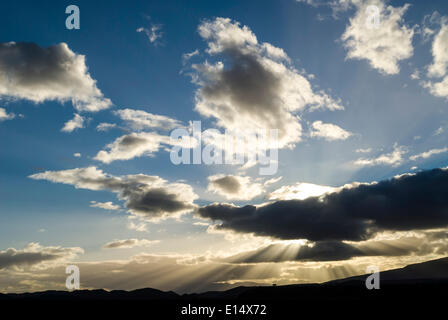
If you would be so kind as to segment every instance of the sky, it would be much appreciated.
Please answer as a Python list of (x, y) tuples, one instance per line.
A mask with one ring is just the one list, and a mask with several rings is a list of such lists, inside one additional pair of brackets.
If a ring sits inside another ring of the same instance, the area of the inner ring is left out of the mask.
[[(444, 1), (327, 0), (193, 1), (170, 1), (17, 1), (0, 5), (0, 293), (65, 289), (66, 265), (79, 266), (82, 288), (131, 289), (146, 287), (184, 292), (224, 289), (243, 284), (280, 284), (320, 282), (363, 273), (372, 264), (384, 270), (448, 255), (448, 188), (448, 4)], [(227, 136), (236, 137), (237, 155), (247, 156), (242, 163), (229, 163), (218, 157), (233, 150), (220, 142)], [(79, 8), (79, 28), (68, 28), (73, 12), (65, 9), (74, 3)], [(173, 161), (173, 153), (192, 154), (190, 163)], [(205, 159), (207, 146), (217, 158)], [(197, 150), (202, 163), (191, 163)]]

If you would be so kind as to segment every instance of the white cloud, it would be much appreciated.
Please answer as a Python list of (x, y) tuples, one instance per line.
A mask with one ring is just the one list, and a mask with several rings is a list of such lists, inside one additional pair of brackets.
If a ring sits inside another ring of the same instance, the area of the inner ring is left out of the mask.
[(117, 125), (112, 123), (101, 123), (97, 125), (96, 130), (102, 132), (104, 132), (117, 127)]
[(96, 85), (96, 80), (92, 79), (85, 63), (85, 56), (75, 53), (64, 43), (43, 48), (33, 43), (15, 42), (0, 43), (0, 86), (0, 97), (19, 99), (24, 99), (39, 103), (49, 100), (56, 100), (62, 102), (70, 100), (78, 111), (87, 111), (94, 112), (108, 108), (112, 105), (111, 101), (104, 97)]
[(267, 43), (259, 43), (256, 36), (249, 28), (227, 18), (217, 18), (211, 21), (205, 21), (199, 25), (199, 35), (208, 42), (207, 53), (211, 55), (224, 55), (231, 61), (227, 67), (221, 60), (214, 64), (206, 63), (199, 65), (192, 65), (197, 74), (193, 81), (200, 86), (196, 93), (196, 105), (195, 110), (204, 116), (216, 119), (216, 124), (232, 132), (238, 132), (243, 130), (255, 132), (260, 129), (279, 129), (279, 147), (292, 146), (301, 139), (302, 129), (299, 118), (296, 113), (305, 109), (312, 110), (319, 108), (333, 110), (342, 110), (342, 106), (322, 91), (315, 91), (308, 80), (306, 75), (298, 72), (290, 63), (290, 59), (282, 49)]
[(154, 43), (163, 36), (163, 32), (161, 31), (162, 25), (158, 24), (154, 25), (151, 25), (151, 27), (150, 29), (142, 27), (139, 27), (136, 31), (140, 33), (143, 32), (147, 37), (150, 42), (150, 43)]
[(370, 153), (372, 150), (372, 148), (360, 148), (355, 151), (358, 153)]
[(280, 181), (283, 177), (281, 175), (280, 177), (274, 178), (269, 179), (264, 182), (264, 186), (268, 186), (272, 184), (274, 184)]
[(182, 63), (184, 64), (193, 57), (199, 55), (199, 50), (197, 49), (193, 51), (192, 52), (183, 54), (182, 57)]
[(430, 93), (435, 96), (438, 97), (444, 98), (448, 100), (448, 76), (445, 76), (442, 81), (438, 82), (426, 81), (422, 82), (423, 87), (429, 89)]
[(81, 153), (74, 153), (73, 156), (78, 158), (81, 157)]
[(403, 155), (408, 152), (406, 148), (402, 146), (395, 144), (392, 152), (385, 154), (380, 155), (375, 158), (362, 158), (358, 159), (353, 163), (356, 165), (362, 166), (385, 165), (389, 165), (396, 166), (400, 165), (403, 161)]
[(433, 77), (441, 77), (445, 75), (447, 70), (448, 64), (448, 25), (442, 25), (440, 30), (434, 38), (432, 46), (433, 63), (428, 67), (428, 76)]
[(105, 147), (109, 150), (102, 150), (98, 152), (94, 159), (105, 163), (109, 163), (116, 160), (127, 160), (145, 155), (149, 156), (158, 151), (162, 144), (170, 144), (170, 137), (157, 134), (153, 132), (143, 132), (139, 133), (133, 133), (121, 136)]
[(78, 114), (74, 113), (74, 118), (66, 122), (61, 130), (63, 132), (72, 132), (77, 129), (79, 128), (83, 128), (84, 126), (84, 118)]
[(208, 187), (208, 191), (218, 194), (230, 200), (250, 200), (260, 195), (264, 192), (263, 184), (253, 181), (249, 176), (227, 175), (219, 174), (217, 175), (209, 176), (208, 179), (209, 182)]
[(433, 135), (436, 135), (434, 136), (442, 134), (444, 132), (444, 128), (443, 127), (439, 127), (434, 133)]
[(426, 159), (434, 155), (436, 155), (442, 153), (448, 152), (448, 148), (447, 147), (443, 147), (445, 148), (434, 149), (415, 155), (411, 156), (410, 159), (411, 160), (413, 161), (421, 159)]
[(166, 116), (153, 114), (142, 110), (137, 110), (126, 108), (128, 109), (123, 109), (114, 111), (114, 115), (115, 114), (128, 123), (131, 128), (135, 130), (152, 129), (156, 129), (170, 130), (174, 128), (179, 127), (182, 125), (178, 120), (173, 119)]
[(109, 201), (110, 202), (101, 202), (91, 201), (90, 207), (95, 207), (100, 208), (106, 210), (118, 210), (122, 208), (118, 205), (116, 205)]
[(161, 135), (155, 132), (140, 132), (136, 133), (125, 134), (106, 146), (106, 150), (102, 150), (98, 152), (94, 159), (106, 163), (110, 163), (117, 160), (129, 160), (136, 157), (147, 156), (152, 156), (163, 147), (168, 152), (170, 146), (180, 146), (184, 148), (190, 148), (195, 145), (193, 144), (194, 140), (189, 137), (183, 137), (179, 140), (171, 139), (171, 137), (166, 135)]
[(324, 194), (333, 192), (337, 190), (337, 188), (326, 186), (319, 185), (308, 183), (296, 183), (298, 184), (287, 186), (283, 186), (269, 194), (268, 197), (271, 200), (295, 200), (293, 199), (303, 200), (309, 197), (313, 197), (320, 196)]
[(125, 248), (127, 249), (137, 247), (146, 247), (160, 242), (159, 240), (155, 240), (139, 239), (131, 238), (133, 239), (115, 240), (104, 245), (104, 248), (110, 249)]
[(0, 122), (3, 121), (7, 120), (11, 120), (11, 119), (15, 118), (15, 114), (13, 113), (7, 113), (7, 111), (3, 108), (0, 107)]
[(190, 185), (178, 182), (170, 183), (163, 179), (157, 176), (150, 176), (142, 174), (119, 176), (114, 176), (106, 174), (95, 167), (87, 167), (56, 171), (47, 171), (31, 175), (29, 177), (36, 180), (46, 180), (55, 183), (60, 183), (72, 185), (77, 188), (99, 191), (100, 190), (107, 190), (116, 193), (119, 200), (123, 200), (129, 212), (138, 217), (150, 220), (157, 220), (169, 217), (177, 217), (192, 210), (196, 207), (193, 202), (198, 198)]
[(448, 61), (448, 26), (446, 18), (441, 20), (441, 27), (438, 33), (435, 35), (432, 46), (433, 63), (428, 66), (428, 77), (437, 78), (441, 78), (441, 81), (433, 80), (422, 81), (421, 85), (429, 90), (430, 93), (435, 96), (444, 98), (448, 100), (448, 77), (447, 73)]
[(133, 230), (140, 232), (147, 232), (147, 224), (143, 222), (133, 223), (135, 222), (131, 221), (128, 224), (128, 228), (132, 230)]
[[(415, 31), (404, 24), (403, 16), (409, 6), (407, 4), (401, 7), (394, 7), (387, 5), (381, 0), (372, 0), (370, 1), (351, 1), (356, 7), (355, 16), (350, 19), (350, 22), (341, 38), (347, 51), (347, 58), (352, 59), (361, 59), (368, 60), (371, 66), (376, 69), (385, 74), (395, 74), (399, 73), (399, 67), (398, 63), (402, 60), (409, 58), (413, 55), (412, 39)], [(376, 6), (379, 10), (379, 17), (380, 19), (378, 28), (367, 25), (371, 19), (371, 13), (368, 9), (369, 6)]]
[(315, 121), (312, 125), (310, 132), (310, 136), (313, 137), (322, 138), (329, 141), (340, 140), (344, 140), (352, 136), (352, 133), (345, 130), (336, 125), (328, 123), (324, 123), (321, 121)]

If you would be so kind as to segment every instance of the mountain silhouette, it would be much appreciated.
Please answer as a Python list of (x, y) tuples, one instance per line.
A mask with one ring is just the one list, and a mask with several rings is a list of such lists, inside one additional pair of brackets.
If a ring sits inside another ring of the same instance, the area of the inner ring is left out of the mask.
[[(178, 294), (171, 291), (166, 292), (155, 289), (147, 288), (129, 291), (119, 290), (108, 291), (104, 290), (50, 291), (13, 294), (0, 294), (0, 303), (17, 303), (21, 306), (28, 302), (33, 303), (37, 302), (41, 306), (50, 303), (53, 309), (54, 302), (65, 303), (71, 308), (74, 302), (78, 302), (76, 308), (84, 307), (86, 303), (94, 303), (103, 307), (105, 302), (109, 312), (122, 303), (140, 303), (129, 309), (150, 309), (152, 313), (159, 312), (167, 319), (178, 317), (181, 309), (186, 306), (209, 305), (218, 306), (222, 312), (226, 304), (265, 304), (269, 309), (271, 314), (282, 314), (294, 312), (298, 307), (312, 309), (319, 314), (325, 314), (337, 307), (348, 306), (352, 309), (356, 307), (369, 308), (373, 306), (382, 307), (387, 306), (395, 310), (398, 305), (402, 312), (411, 312), (413, 307), (426, 305), (437, 306), (444, 306), (445, 297), (448, 290), (448, 257), (440, 259), (414, 264), (380, 273), (380, 289), (374, 289), (368, 290), (365, 285), (366, 279), (370, 274), (345, 278), (318, 284), (296, 284), (292, 285), (239, 287), (224, 291), (211, 291), (200, 293)], [(215, 315), (212, 319), (220, 319), (220, 315)], [(250, 319), (246, 316), (242, 319)]]

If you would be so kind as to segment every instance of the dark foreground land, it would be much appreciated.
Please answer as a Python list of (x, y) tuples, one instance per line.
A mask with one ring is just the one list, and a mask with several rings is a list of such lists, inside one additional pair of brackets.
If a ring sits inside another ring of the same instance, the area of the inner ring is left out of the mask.
[[(10, 307), (19, 311), (30, 311), (36, 314), (43, 312), (49, 317), (70, 313), (85, 318), (110, 315), (126, 319), (136, 312), (142, 315), (146, 319), (303, 319), (344, 314), (348, 317), (364, 318), (368, 315), (375, 315), (388, 318), (392, 314), (396, 316), (413, 315), (417, 312), (425, 312), (427, 317), (432, 318), (430, 314), (438, 309), (442, 311), (445, 319), (448, 307), (448, 258), (443, 258), (380, 273), (380, 289), (368, 290), (365, 285), (366, 275), (337, 280), (321, 284), (308, 284), (262, 287), (239, 287), (225, 291), (218, 291), (181, 295), (149, 288), (130, 291), (81, 290), (72, 292), (60, 291), (51, 291), (17, 294), (0, 294), (0, 310)], [(213, 316), (205, 311), (210, 307), (214, 309)], [(312, 312), (313, 316), (306, 312)]]

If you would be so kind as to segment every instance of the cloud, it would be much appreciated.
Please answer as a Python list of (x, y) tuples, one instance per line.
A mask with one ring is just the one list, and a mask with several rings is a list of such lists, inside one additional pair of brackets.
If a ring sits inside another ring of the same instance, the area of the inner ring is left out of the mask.
[(434, 149), (415, 155), (411, 156), (410, 159), (411, 160), (413, 161), (421, 159), (426, 159), (434, 155), (443, 153), (448, 152), (448, 148), (447, 147), (443, 147), (445, 148)]
[(272, 178), (265, 181), (263, 185), (266, 186), (270, 186), (268, 185), (274, 184), (280, 181), (283, 177), (281, 175), (280, 177)]
[(322, 91), (315, 91), (308, 80), (306, 74), (301, 74), (291, 66), (289, 58), (283, 50), (268, 43), (259, 43), (256, 36), (249, 28), (227, 18), (217, 18), (211, 21), (204, 21), (198, 28), (200, 36), (209, 43), (206, 52), (210, 55), (221, 55), (228, 59), (228, 65), (220, 61), (215, 64), (206, 63), (192, 65), (196, 73), (193, 79), (199, 87), (195, 94), (196, 104), (195, 109), (203, 116), (216, 119), (216, 124), (232, 132), (239, 132), (244, 129), (254, 132), (260, 129), (279, 129), (279, 147), (292, 146), (301, 139), (302, 129), (299, 117), (295, 114), (299, 111), (319, 109), (339, 110), (344, 109), (341, 105)]
[(397, 166), (403, 163), (403, 155), (408, 152), (406, 148), (402, 146), (395, 144), (392, 152), (385, 154), (380, 155), (375, 158), (361, 158), (354, 161), (354, 164), (360, 166), (388, 165)]
[(1, 251), (0, 252), (0, 270), (11, 268), (24, 268), (36, 266), (45, 263), (57, 261), (64, 261), (69, 260), (84, 252), (81, 248), (77, 247), (69, 248), (64, 248), (57, 246), (42, 247), (39, 243), (32, 242), (27, 245), (21, 250), (11, 248)]
[(249, 200), (261, 195), (264, 191), (263, 185), (260, 183), (252, 181), (250, 177), (246, 176), (230, 175), (225, 175), (219, 174), (219, 175), (208, 176), (209, 185), (208, 183), (208, 190), (215, 193), (225, 197), (226, 199), (233, 200)]
[(196, 207), (192, 202), (198, 198), (191, 186), (184, 183), (169, 183), (165, 180), (157, 176), (150, 176), (142, 174), (119, 176), (107, 175), (95, 167), (86, 167), (67, 170), (55, 171), (47, 171), (31, 175), (29, 177), (36, 180), (47, 180), (51, 182), (68, 184), (78, 188), (98, 191), (99, 190), (107, 190), (117, 194), (118, 199), (125, 201), (126, 208), (133, 214), (141, 218), (149, 220), (155, 220), (170, 217), (176, 217), (190, 211)]
[(419, 70), (416, 69), (411, 75), (411, 77), (410, 75), (411, 79), (416, 80), (420, 79), (420, 75)]
[(158, 24), (153, 24), (150, 29), (142, 27), (139, 27), (136, 31), (140, 33), (143, 32), (147, 37), (150, 42), (150, 43), (154, 43), (163, 36), (163, 32), (161, 31), (162, 27), (162, 25)]
[(330, 193), (335, 191), (338, 189), (332, 187), (313, 184), (307, 183), (296, 183), (298, 184), (287, 186), (283, 186), (270, 193), (268, 196), (268, 199), (273, 200), (292, 200), (294, 199), (303, 200), (310, 197), (315, 197), (320, 196), (326, 193)]
[(423, 87), (429, 89), (430, 93), (435, 96), (438, 97), (446, 98), (448, 101), (448, 76), (445, 76), (442, 81), (439, 82), (427, 81), (422, 82)]
[(432, 46), (433, 63), (428, 66), (428, 76), (434, 78), (441, 78), (441, 81), (433, 80), (422, 81), (421, 85), (429, 90), (431, 94), (435, 96), (444, 98), (448, 100), (448, 77), (447, 73), (448, 61), (448, 26), (446, 18), (441, 21), (441, 27), (439, 31), (434, 38)]
[(199, 55), (199, 50), (197, 49), (193, 51), (192, 52), (183, 54), (182, 57), (182, 63), (184, 64), (193, 57)]
[(312, 123), (312, 127), (310, 131), (310, 136), (313, 137), (322, 138), (329, 141), (340, 140), (344, 140), (349, 138), (353, 134), (345, 130), (336, 125), (328, 123), (324, 123), (321, 121), (316, 121)]
[(109, 201), (110, 202), (101, 202), (91, 201), (90, 207), (94, 207), (99, 208), (106, 210), (118, 210), (122, 208), (118, 205), (116, 205)]
[[(81, 281), (82, 288), (104, 288), (108, 290), (133, 290), (148, 287), (156, 288), (167, 291), (174, 290), (179, 293), (194, 292), (202, 292), (210, 290), (223, 290), (238, 286), (238, 282), (242, 284), (248, 284), (263, 283), (266, 278), (280, 277), (280, 266), (255, 266), (233, 265), (227, 263), (212, 261), (205, 255), (168, 255), (140, 254), (125, 260), (86, 262), (76, 262), (81, 271)], [(7, 291), (21, 292), (53, 289), (58, 290), (66, 290), (65, 285), (66, 277), (65, 264), (31, 272), (21, 273), (9, 271), (0, 273), (0, 289), (7, 288)]]
[[(395, 74), (399, 73), (399, 62), (412, 56), (413, 52), (412, 39), (414, 34), (414, 30), (405, 26), (403, 18), (404, 14), (409, 7), (408, 3), (401, 7), (394, 7), (387, 5), (381, 0), (374, 0), (370, 1), (351, 1), (356, 7), (356, 12), (354, 17), (350, 18), (350, 22), (341, 38), (347, 51), (347, 59), (355, 59), (368, 60), (372, 68), (376, 69), (385, 74)], [(371, 6), (377, 6), (379, 15), (379, 23), (378, 27), (368, 25), (372, 18), (372, 13), (368, 8)]]
[(135, 223), (132, 221), (131, 220), (128, 224), (128, 228), (132, 230), (133, 230), (140, 232), (147, 232), (147, 224), (143, 222)]
[(360, 148), (355, 151), (358, 153), (370, 153), (372, 150), (372, 148)]
[(125, 248), (144, 247), (149, 246), (160, 242), (161, 241), (157, 240), (137, 239), (133, 238), (134, 239), (116, 240), (108, 243), (104, 245), (104, 248), (111, 249), (121, 248)]
[(97, 125), (96, 130), (100, 132), (105, 132), (117, 127), (117, 125), (112, 123), (101, 123)]
[(232, 263), (254, 263), (304, 261), (304, 262), (315, 261), (337, 261), (346, 260), (357, 257), (399, 257), (413, 255), (425, 255), (432, 254), (437, 252), (441, 254), (448, 253), (446, 241), (440, 241), (445, 240), (446, 234), (433, 232), (423, 232), (419, 233), (413, 232), (409, 235), (400, 235), (400, 233), (394, 233), (395, 238), (391, 239), (372, 240), (364, 241), (357, 243), (348, 243), (337, 241), (321, 241), (313, 243), (307, 242), (302, 244), (298, 243), (279, 242), (260, 247), (254, 250), (245, 251), (235, 255), (226, 258), (223, 260)]
[(114, 110), (114, 114), (118, 116), (123, 120), (127, 122), (130, 127), (135, 130), (152, 129), (157, 129), (170, 130), (174, 128), (182, 126), (182, 124), (177, 120), (170, 118), (166, 116), (153, 114), (142, 110), (136, 110), (127, 108), (115, 111)]
[(7, 112), (4, 108), (0, 108), (0, 122), (7, 120), (11, 120), (11, 119), (15, 118), (15, 114), (13, 113), (7, 113)]
[(66, 122), (61, 130), (63, 132), (72, 132), (75, 130), (79, 128), (83, 128), (85, 119), (81, 116), (80, 115), (75, 113), (74, 116), (74, 118)]
[(435, 37), (432, 46), (433, 63), (428, 66), (428, 76), (433, 77), (443, 77), (446, 73), (448, 65), (448, 25), (442, 25), (439, 31)]
[(143, 132), (139, 133), (133, 133), (124, 135), (118, 138), (113, 142), (106, 146), (106, 150), (102, 150), (98, 152), (94, 159), (105, 163), (109, 163), (116, 160), (128, 160), (136, 157), (140, 157), (145, 155), (150, 156), (161, 148), (161, 144), (170, 144), (171, 142), (170, 137), (153, 132)]
[(77, 152), (78, 153), (74, 153), (73, 156), (78, 158), (81, 157), (81, 153)]
[(70, 100), (78, 111), (85, 111), (94, 112), (109, 108), (112, 104), (110, 100), (104, 97), (102, 93), (96, 86), (96, 80), (92, 79), (85, 63), (85, 56), (74, 53), (65, 43), (58, 44), (43, 48), (33, 43), (17, 42), (0, 43), (0, 89), (0, 97), (18, 99), (24, 99), (39, 103), (50, 100), (56, 100), (62, 102)]
[[(262, 285), (304, 283), (311, 282), (315, 283), (364, 274), (366, 266), (374, 264), (386, 269), (390, 269), (441, 257), (447, 253), (446, 231), (425, 232), (427, 240), (409, 236), (395, 240), (373, 241), (357, 244), (355, 248), (361, 248), (369, 251), (361, 257), (351, 260), (340, 260), (344, 254), (349, 258), (355, 244), (325, 243), (315, 244), (305, 243), (300, 258), (307, 256), (307, 260), (295, 260), (294, 252), (301, 246), (293, 244), (277, 243), (266, 246), (256, 247), (238, 255), (233, 252), (232, 256), (204, 254), (200, 255), (182, 254), (171, 255), (139, 254), (128, 259), (82, 262), (75, 262), (81, 271), (82, 288), (104, 288), (108, 290), (132, 290), (144, 287), (151, 287), (166, 291), (172, 290), (178, 293), (199, 292), (214, 290), (223, 290), (242, 285)], [(66, 276), (65, 271), (66, 263), (62, 262), (29, 271), (16, 271), (12, 269), (5, 269), (0, 272), (0, 291), (23, 292), (50, 290), (66, 290), (65, 286)], [(375, 258), (368, 256), (375, 251), (387, 256)], [(315, 263), (312, 261), (331, 261), (327, 259), (340, 259), (329, 263)], [(387, 257), (399, 255), (401, 259), (391, 259)], [(426, 250), (432, 253), (425, 255), (420, 254)], [(405, 252), (411, 253), (404, 257)], [(336, 249), (333, 253), (330, 249)]]
[(443, 127), (439, 127), (434, 133), (433, 135), (435, 136), (440, 135), (444, 132), (444, 128)]
[(331, 261), (346, 260), (356, 256), (361, 256), (362, 252), (353, 246), (342, 242), (332, 241), (324, 241), (315, 243), (302, 245), (296, 244), (287, 244), (277, 243), (262, 247), (255, 250), (241, 253), (228, 258), (225, 260), (231, 263), (252, 263), (275, 262), (300, 261)]
[(187, 136), (180, 139), (173, 139), (169, 136), (160, 134), (155, 132), (133, 132), (135, 133), (126, 134), (118, 138), (110, 144), (106, 145), (105, 149), (98, 152), (94, 159), (106, 163), (110, 163), (117, 160), (129, 160), (136, 157), (147, 156), (153, 156), (153, 154), (159, 151), (163, 147), (167, 152), (171, 146), (179, 146), (183, 148), (190, 148), (194, 146), (195, 140)]
[(326, 194), (320, 197), (312, 197), (301, 200), (289, 200), (277, 201), (257, 206), (251, 205), (240, 207), (234, 205), (217, 203), (199, 208), (197, 214), (201, 217), (221, 222), (215, 228), (283, 239), (307, 239), (311, 241), (341, 241), (345, 240), (358, 241), (369, 239), (380, 230), (399, 231), (445, 227), (448, 225), (448, 212), (446, 208), (448, 204), (448, 169), (434, 169), (411, 174), (406, 174), (376, 183), (366, 184), (355, 183), (342, 188), (337, 192)]

